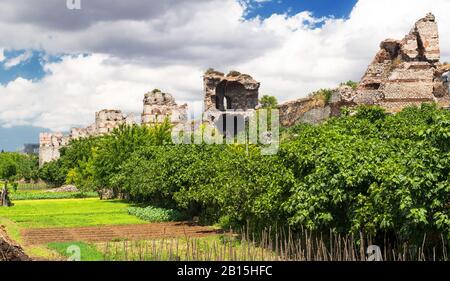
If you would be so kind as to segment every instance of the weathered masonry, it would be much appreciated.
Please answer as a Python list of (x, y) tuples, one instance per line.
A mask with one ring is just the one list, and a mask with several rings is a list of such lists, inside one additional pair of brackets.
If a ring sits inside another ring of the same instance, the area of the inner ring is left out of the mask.
[(223, 73), (212, 69), (208, 69), (203, 76), (204, 88), (204, 120), (215, 126), (221, 133), (227, 136), (235, 136), (244, 129), (245, 120), (255, 111), (259, 103), (259, 94), (260, 82), (255, 81), (252, 76), (235, 71), (231, 71), (226, 75)]
[(69, 144), (70, 140), (111, 133), (109, 132), (123, 124), (134, 124), (134, 118), (132, 115), (124, 116), (120, 110), (103, 110), (96, 113), (95, 118), (95, 123), (85, 128), (72, 128), (70, 135), (65, 135), (61, 132), (51, 133), (41, 133), (40, 136), (39, 162), (41, 166), (46, 163), (58, 159), (60, 156), (60, 149)]
[(417, 21), (410, 32), (401, 40), (387, 39), (381, 42), (379, 51), (365, 73), (356, 89), (346, 86), (342, 86), (337, 89), (326, 105), (319, 103), (312, 98), (302, 99), (286, 103), (280, 106), (280, 120), (283, 125), (290, 126), (297, 122), (308, 121), (316, 122), (340, 114), (341, 106), (378, 105), (393, 113), (399, 111), (408, 106), (419, 105), (425, 102), (434, 102), (443, 107), (450, 105), (449, 87), (447, 75), (450, 68), (450, 64), (441, 64), (440, 59), (440, 52), (438, 27), (434, 14), (429, 14)]

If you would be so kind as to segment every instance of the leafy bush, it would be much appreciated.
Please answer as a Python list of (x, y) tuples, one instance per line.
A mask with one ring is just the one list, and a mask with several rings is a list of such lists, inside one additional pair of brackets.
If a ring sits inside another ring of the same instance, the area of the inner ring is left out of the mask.
[(132, 207), (128, 208), (128, 213), (137, 217), (144, 220), (151, 222), (164, 222), (179, 221), (184, 219), (184, 216), (178, 211), (171, 209), (156, 208), (156, 207), (149, 206), (144, 208), (138, 207)]
[(7, 179), (13, 181), (23, 179), (30, 181), (31, 180), (36, 180), (38, 177), (38, 160), (36, 156), (25, 155), (18, 153), (8, 153), (2, 152), (0, 155), (0, 179)]
[(270, 109), (275, 108), (278, 106), (278, 102), (276, 98), (277, 97), (266, 95), (265, 95), (259, 100), (259, 104), (260, 102), (262, 108), (265, 108)]

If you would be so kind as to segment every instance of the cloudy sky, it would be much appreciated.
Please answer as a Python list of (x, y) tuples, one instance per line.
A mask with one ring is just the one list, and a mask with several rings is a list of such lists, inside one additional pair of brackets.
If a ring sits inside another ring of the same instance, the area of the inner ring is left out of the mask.
[(37, 142), (37, 131), (42, 130), (67, 130), (73, 126), (86, 126), (94, 121), (94, 112), (106, 108), (115, 108), (138, 115), (142, 109), (143, 94), (156, 87), (172, 93), (179, 103), (188, 103), (193, 111), (202, 106), (202, 74), (209, 66), (224, 72), (236, 70), (250, 74), (262, 83), (261, 94), (270, 94), (283, 101), (304, 97), (310, 92), (323, 87), (333, 87), (343, 81), (360, 79), (376, 52), (380, 41), (386, 38), (402, 38), (411, 28), (415, 21), (429, 12), (435, 13), (440, 27), (442, 60), (450, 62), (450, 0), (209, 0), (81, 0), (81, 9), (68, 10), (66, 0), (2, 0), (0, 4), (0, 108), (0, 149), (14, 150), (26, 142)]

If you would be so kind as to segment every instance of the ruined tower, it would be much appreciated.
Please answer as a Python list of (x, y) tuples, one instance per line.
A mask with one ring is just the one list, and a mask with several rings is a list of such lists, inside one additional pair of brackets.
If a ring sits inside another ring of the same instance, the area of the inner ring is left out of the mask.
[(187, 104), (177, 105), (172, 95), (168, 93), (164, 93), (156, 89), (146, 94), (143, 101), (143, 112), (141, 118), (141, 124), (149, 124), (162, 123), (166, 117), (170, 119), (168, 120), (175, 125), (187, 121)]
[(39, 152), (39, 165), (41, 166), (46, 163), (51, 161), (56, 160), (60, 157), (60, 148), (65, 146), (69, 143), (70, 139), (68, 136), (64, 136), (60, 131), (55, 133), (40, 133), (39, 139), (40, 143)]
[(363, 76), (354, 98), (355, 104), (377, 104), (392, 112), (396, 112), (407, 106), (414, 105), (419, 105), (424, 102), (436, 102), (442, 106), (448, 106), (450, 101), (448, 84), (443, 74), (450, 69), (448, 65), (440, 64), (439, 33), (437, 23), (434, 15), (430, 13), (423, 18), (417, 21), (411, 31), (401, 40), (388, 39), (381, 42), (379, 51)]
[(245, 123), (248, 118), (254, 111), (258, 105), (259, 90), (260, 84), (249, 75), (240, 73), (236, 71), (232, 71), (227, 75), (209, 68), (203, 76), (204, 86), (204, 120), (213, 125), (224, 135), (229, 136), (235, 136), (240, 132), (245, 129)]
[(260, 83), (253, 79), (250, 75), (244, 74), (234, 71), (225, 76), (223, 73), (209, 69), (203, 76), (204, 86), (205, 97), (204, 104), (205, 111), (214, 110), (224, 111), (229, 110), (240, 110), (244, 111), (254, 109), (258, 106), (258, 100)]

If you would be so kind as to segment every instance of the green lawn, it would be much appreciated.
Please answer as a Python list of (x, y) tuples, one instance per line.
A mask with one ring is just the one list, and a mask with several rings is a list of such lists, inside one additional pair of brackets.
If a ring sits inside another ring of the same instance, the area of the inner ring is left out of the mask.
[(71, 199), (49, 200), (32, 200), (14, 201), (15, 206), (7, 208), (0, 208), (0, 218), (5, 218), (16, 223), (21, 228), (69, 227), (94, 226), (105, 225), (141, 224), (146, 222), (138, 218), (127, 213), (127, 209), (132, 204), (117, 200), (111, 200), (103, 201), (97, 198), (89, 198), (87, 199)]
[(103, 261), (104, 259), (103, 254), (97, 250), (96, 245), (90, 244), (83, 242), (66, 242), (64, 243), (50, 243), (46, 246), (50, 249), (56, 251), (60, 255), (67, 258), (74, 257), (74, 253), (71, 249), (71, 247), (78, 247), (79, 251), (80, 257), (79, 261)]

